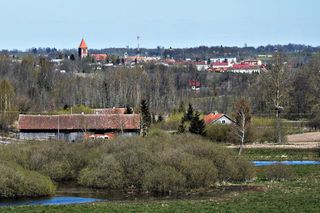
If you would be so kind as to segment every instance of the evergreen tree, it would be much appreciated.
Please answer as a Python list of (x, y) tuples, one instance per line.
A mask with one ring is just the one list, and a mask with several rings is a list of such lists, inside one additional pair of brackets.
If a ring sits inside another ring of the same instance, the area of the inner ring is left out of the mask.
[(157, 122), (161, 122), (165, 120), (164, 119), (162, 115), (159, 115), (158, 118)]
[(198, 111), (197, 110), (194, 116), (191, 121), (190, 128), (189, 126), (189, 131), (194, 134), (196, 134), (204, 136), (206, 135), (205, 124), (204, 120), (202, 119), (200, 119), (200, 115)]
[(194, 112), (193, 108), (191, 104), (190, 103), (187, 111), (187, 113), (184, 117), (185, 121), (192, 121), (194, 116)]
[(140, 108), (142, 119), (141, 123), (142, 122), (141, 126), (142, 128), (142, 133), (144, 137), (147, 133), (149, 128), (150, 128), (152, 119), (151, 116), (150, 112), (149, 111), (149, 105), (147, 101), (146, 100), (142, 100), (140, 106)]
[(178, 128), (178, 132), (179, 134), (184, 133), (185, 133), (186, 129), (184, 118), (182, 118)]
[(133, 114), (133, 110), (128, 104), (126, 107), (126, 113), (124, 114)]
[(185, 109), (184, 102), (180, 102), (180, 104), (178, 110), (179, 113), (185, 113)]

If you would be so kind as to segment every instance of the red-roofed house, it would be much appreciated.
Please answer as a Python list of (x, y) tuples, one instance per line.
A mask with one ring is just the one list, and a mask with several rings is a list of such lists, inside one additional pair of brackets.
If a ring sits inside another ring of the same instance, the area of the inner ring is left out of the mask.
[(230, 117), (225, 114), (215, 113), (211, 113), (209, 114), (204, 116), (204, 121), (206, 125), (215, 124), (231, 124), (235, 122), (230, 118)]
[(108, 55), (106, 54), (91, 54), (91, 55), (94, 59), (96, 61), (106, 61), (108, 59)]
[(196, 91), (200, 90), (201, 86), (201, 82), (197, 80), (189, 80), (189, 86), (190, 86), (192, 90)]
[(85, 114), (87, 115), (79, 114), (74, 114), (70, 115), (19, 115), (18, 126), (20, 139), (30, 140), (37, 139), (54, 139), (72, 141), (80, 140), (86, 138), (88, 134), (91, 135), (102, 135), (106, 138), (112, 135), (122, 135), (127, 136), (138, 135), (140, 132), (141, 119), (139, 114)]
[(240, 73), (245, 73), (250, 74), (255, 73), (259, 73), (261, 72), (261, 68), (258, 66), (253, 66), (249, 64), (241, 63), (239, 64), (235, 64), (228, 70), (229, 72)]

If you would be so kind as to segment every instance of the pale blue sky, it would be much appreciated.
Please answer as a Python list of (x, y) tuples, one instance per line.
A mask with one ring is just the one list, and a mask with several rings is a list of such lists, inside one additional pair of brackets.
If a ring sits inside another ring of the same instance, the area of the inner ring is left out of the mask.
[(23, 49), (36, 47), (76, 48), (83, 36), (86, 40), (89, 48), (122, 47), (136, 47), (136, 36), (141, 35), (141, 47), (155, 47), (159, 45), (167, 47), (190, 47), (202, 45), (213, 46), (217, 45), (232, 46), (242, 46), (246, 43), (250, 46), (254, 46), (270, 44), (286, 44), (291, 43), (308, 44), (320, 47), (320, 0), (230, 0), (226, 1), (208, 0), (126, 0), (38, 0), (0, 0), (0, 18), (1, 22), (0, 49)]

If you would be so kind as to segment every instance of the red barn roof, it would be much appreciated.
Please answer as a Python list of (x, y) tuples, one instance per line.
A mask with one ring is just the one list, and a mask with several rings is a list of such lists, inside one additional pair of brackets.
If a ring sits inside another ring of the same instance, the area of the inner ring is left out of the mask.
[(79, 46), (80, 49), (88, 49), (88, 47), (84, 39), (83, 38)]
[(140, 130), (140, 114), (113, 114), (93, 115), (95, 114), (83, 115), (78, 114), (76, 115), (19, 115), (18, 127), (21, 130), (81, 130), (85, 129), (90, 130), (118, 130), (122, 129), (127, 130)]
[(95, 109), (93, 110), (95, 114), (126, 114), (127, 110), (127, 108), (104, 108), (102, 109)]

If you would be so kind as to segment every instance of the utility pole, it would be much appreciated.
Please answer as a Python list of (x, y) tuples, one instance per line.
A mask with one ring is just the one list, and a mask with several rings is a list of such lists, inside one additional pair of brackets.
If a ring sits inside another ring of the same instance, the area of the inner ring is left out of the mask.
[(60, 138), (60, 120), (59, 122), (60, 116), (58, 114), (58, 141)]

